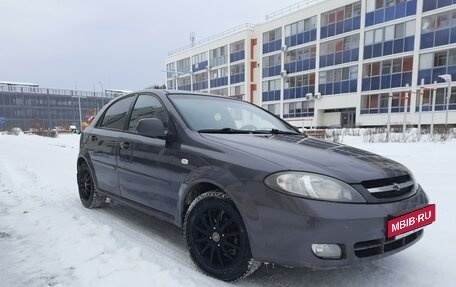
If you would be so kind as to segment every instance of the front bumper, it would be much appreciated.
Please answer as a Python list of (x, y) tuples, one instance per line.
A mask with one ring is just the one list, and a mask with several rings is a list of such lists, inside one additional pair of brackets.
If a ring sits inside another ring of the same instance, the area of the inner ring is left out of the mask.
[[(396, 253), (412, 245), (422, 237), (423, 230), (396, 241), (386, 239), (386, 224), (388, 219), (407, 213), (427, 205), (428, 201), (427, 197), (421, 187), (416, 194), (409, 198), (395, 202), (379, 204), (347, 204), (310, 200), (291, 196), (271, 190), (262, 183), (248, 183), (245, 190), (233, 190), (232, 195), (242, 214), (249, 236), (252, 254), (255, 259), (264, 262), (294, 267), (327, 268), (334, 268), (340, 266), (347, 266), (380, 258)], [(342, 259), (332, 260), (317, 258), (311, 250), (311, 244), (339, 244), (342, 248), (343, 254)]]

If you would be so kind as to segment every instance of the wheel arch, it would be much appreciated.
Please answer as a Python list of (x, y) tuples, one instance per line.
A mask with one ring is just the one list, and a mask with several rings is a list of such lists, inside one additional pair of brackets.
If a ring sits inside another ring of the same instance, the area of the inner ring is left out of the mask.
[(98, 188), (98, 183), (96, 175), (94, 171), (94, 168), (90, 161), (83, 155), (79, 155), (77, 161), (77, 172), (79, 172), (79, 170), (82, 164), (85, 163), (86, 163), (89, 168), (89, 170), (93, 178), (94, 183), (97, 188)]
[(246, 215), (244, 211), (240, 208), (241, 203), (236, 201), (237, 197), (233, 194), (231, 194), (230, 187), (225, 186), (219, 183), (209, 179), (202, 179), (197, 181), (190, 184), (183, 184), (179, 193), (178, 206), (178, 210), (175, 222), (178, 227), (182, 227), (183, 225), (185, 216), (192, 202), (200, 195), (208, 192), (217, 190), (227, 195), (241, 216), (241, 217), (246, 225)]
[(84, 157), (80, 156), (79, 156), (77, 160), (77, 172), (78, 170), (78, 173), (80, 168), (83, 163), (87, 163), (88, 164), (86, 159)]
[(184, 219), (188, 209), (193, 201), (200, 195), (211, 191), (218, 190), (226, 194), (227, 194), (222, 185), (218, 184), (218, 183), (208, 179), (202, 179), (194, 183), (189, 184), (185, 184), (181, 187), (181, 191), (179, 193), (179, 198), (178, 215), (176, 218), (177, 222), (176, 223), (179, 227), (183, 226)]

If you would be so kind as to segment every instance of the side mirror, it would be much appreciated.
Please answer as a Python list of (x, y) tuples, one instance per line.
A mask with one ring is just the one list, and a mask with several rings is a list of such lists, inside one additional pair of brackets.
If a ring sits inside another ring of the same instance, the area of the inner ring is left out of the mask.
[(165, 133), (165, 129), (163, 123), (160, 119), (154, 118), (147, 118), (139, 120), (139, 121), (136, 127), (137, 132), (141, 135), (149, 137), (158, 138), (164, 138), (166, 137)]

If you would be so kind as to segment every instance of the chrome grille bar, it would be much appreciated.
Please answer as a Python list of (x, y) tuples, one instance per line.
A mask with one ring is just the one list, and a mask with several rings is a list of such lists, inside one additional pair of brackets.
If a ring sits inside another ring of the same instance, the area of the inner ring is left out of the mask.
[(380, 187), (366, 189), (371, 193), (379, 193), (383, 192), (394, 191), (395, 190), (395, 186), (397, 186), (400, 188), (398, 189), (396, 188), (398, 191), (404, 188), (410, 187), (410, 186), (414, 185), (414, 183), (413, 180), (409, 181), (395, 185), (391, 185)]

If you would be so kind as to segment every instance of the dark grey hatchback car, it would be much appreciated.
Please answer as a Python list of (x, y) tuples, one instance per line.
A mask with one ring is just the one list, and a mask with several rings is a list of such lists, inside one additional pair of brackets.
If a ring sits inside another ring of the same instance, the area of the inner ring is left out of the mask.
[(205, 273), (226, 281), (232, 281), (250, 274), (263, 262), (295, 267), (331, 268), (369, 261), (401, 251), (419, 240), (423, 233), (422, 229), (389, 239), (386, 234), (386, 222), (390, 219), (427, 206), (428, 199), (407, 168), (391, 160), (359, 149), (306, 137), (298, 132), (289, 124), (257, 106), (241, 101), (224, 97), (178, 91), (145, 90), (117, 98), (103, 108), (88, 128), (82, 133), (77, 164), (79, 195), (84, 207), (95, 208), (104, 205), (107, 197), (158, 217), (181, 227), (193, 261)]

